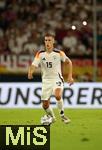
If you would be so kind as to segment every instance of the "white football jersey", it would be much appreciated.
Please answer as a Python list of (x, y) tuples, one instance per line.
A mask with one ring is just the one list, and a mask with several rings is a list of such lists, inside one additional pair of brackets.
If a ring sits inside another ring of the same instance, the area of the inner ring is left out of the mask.
[(47, 51), (41, 51), (37, 52), (36, 56), (35, 57), (33, 63), (32, 61), (32, 65), (36, 66), (36, 67), (40, 66), (41, 68), (42, 75), (42, 79), (57, 79), (59, 78), (63, 80), (61, 70), (61, 61), (64, 62), (66, 62), (64, 61), (68, 58), (67, 57), (64, 52), (60, 50), (55, 49), (50, 53), (45, 52)]

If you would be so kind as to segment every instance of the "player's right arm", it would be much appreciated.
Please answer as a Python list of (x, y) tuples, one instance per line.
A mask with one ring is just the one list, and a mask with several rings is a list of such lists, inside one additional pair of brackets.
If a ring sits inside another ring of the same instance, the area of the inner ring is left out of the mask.
[(28, 71), (28, 79), (32, 79), (33, 77), (33, 73), (34, 73), (36, 68), (39, 66), (40, 62), (40, 52), (37, 52), (37, 53), (31, 65), (29, 66)]
[(33, 78), (33, 74), (35, 71), (36, 67), (34, 65), (30, 65), (32, 66), (29, 66), (28, 73), (28, 79), (32, 79)]

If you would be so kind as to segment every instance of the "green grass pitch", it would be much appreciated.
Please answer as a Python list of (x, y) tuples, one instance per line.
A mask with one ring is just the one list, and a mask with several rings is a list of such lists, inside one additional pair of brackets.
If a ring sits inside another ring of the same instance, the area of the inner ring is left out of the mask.
[[(54, 109), (57, 119), (56, 123), (52, 124), (51, 127), (50, 132), (51, 130), (50, 141), (50, 150), (94, 150), (102, 150), (102, 111), (100, 108), (99, 110), (95, 109), (65, 109), (65, 114), (70, 117), (71, 121), (71, 123), (66, 125), (62, 122), (61, 121), (57, 109)], [(1, 109), (0, 112), (0, 124), (3, 125), (8, 124), (12, 125), (15, 124), (22, 125), (20, 124), (28, 125), (26, 124), (31, 125), (40, 124), (40, 118), (43, 116), (44, 112), (42, 109)]]

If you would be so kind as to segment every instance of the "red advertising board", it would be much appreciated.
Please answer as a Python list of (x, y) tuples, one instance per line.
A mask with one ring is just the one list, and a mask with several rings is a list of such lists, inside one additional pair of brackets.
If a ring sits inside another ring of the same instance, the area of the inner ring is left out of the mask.
[[(23, 55), (25, 54), (19, 55), (2, 55), (4, 54), (0, 55), (0, 74), (23, 74), (27, 73), (28, 69), (28, 67), (31, 63), (34, 58), (33, 56), (29, 55)], [(93, 73), (94, 69), (93, 60), (90, 58), (80, 58), (82, 59), (77, 58), (73, 58), (72, 60), (71, 58), (73, 65), (73, 75), (76, 80), (81, 81), (79, 80), (84, 81), (91, 81), (93, 78)], [(98, 59), (97, 64), (97, 79), (98, 81), (102, 81), (102, 63), (101, 59)], [(66, 80), (68, 72), (68, 67), (66, 63), (65, 63), (61, 66), (63, 66), (62, 69), (65, 80)], [(37, 69), (35, 73), (39, 73), (40, 71), (40, 69)]]

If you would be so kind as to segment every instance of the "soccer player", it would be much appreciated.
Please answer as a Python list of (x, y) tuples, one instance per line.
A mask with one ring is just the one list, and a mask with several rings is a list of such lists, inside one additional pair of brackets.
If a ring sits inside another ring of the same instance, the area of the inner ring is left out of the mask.
[(28, 75), (28, 79), (32, 79), (33, 78), (33, 74), (36, 68), (40, 66), (41, 67), (42, 79), (42, 94), (41, 98), (42, 104), (43, 109), (45, 110), (47, 114), (51, 115), (53, 118), (53, 122), (57, 120), (56, 119), (53, 111), (50, 105), (50, 97), (53, 93), (57, 101), (57, 105), (59, 109), (61, 120), (65, 123), (69, 123), (70, 121), (70, 119), (65, 116), (64, 113), (64, 109), (62, 95), (63, 90), (64, 80), (62, 76), (61, 69), (61, 61), (63, 62), (67, 62), (68, 66), (68, 74), (67, 83), (68, 81), (69, 85), (73, 84), (74, 81), (72, 75), (72, 63), (71, 61), (65, 54), (62, 50), (57, 49), (54, 47), (55, 39), (53, 35), (47, 33), (45, 36), (45, 50), (42, 50), (38, 51), (30, 67), (29, 66)]

